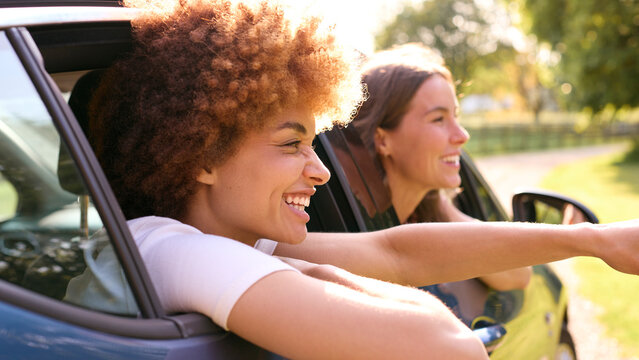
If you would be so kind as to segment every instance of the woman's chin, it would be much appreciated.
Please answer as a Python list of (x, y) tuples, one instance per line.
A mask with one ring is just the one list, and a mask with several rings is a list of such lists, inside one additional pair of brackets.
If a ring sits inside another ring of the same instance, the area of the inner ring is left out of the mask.
[(277, 239), (273, 239), (280, 243), (284, 243), (294, 245), (300, 244), (301, 243), (306, 239), (307, 235), (307, 231), (305, 226), (303, 230), (297, 230), (293, 232), (288, 233), (286, 236), (282, 236)]
[(457, 176), (453, 177), (447, 181), (448, 185), (447, 184), (446, 188), (457, 188), (461, 186), (461, 178), (458, 174)]

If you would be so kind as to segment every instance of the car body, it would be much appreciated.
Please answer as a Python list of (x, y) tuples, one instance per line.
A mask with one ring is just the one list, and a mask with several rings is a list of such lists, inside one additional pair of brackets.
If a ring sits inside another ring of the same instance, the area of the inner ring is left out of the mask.
[[(0, 5), (0, 143), (0, 233), (0, 345), (1, 353), (24, 359), (270, 359), (278, 356), (261, 349), (222, 329), (200, 314), (166, 314), (162, 307), (128, 229), (125, 219), (84, 133), (80, 96), (80, 109), (73, 107), (78, 80), (103, 68), (130, 49), (130, 20), (138, 13), (108, 0), (84, 1), (7, 0)], [(525, 291), (493, 292), (476, 280), (434, 286), (427, 289), (449, 303), (458, 305), (460, 317), (475, 329), (501, 323), (509, 331), (491, 357), (537, 359), (554, 356), (561, 337), (565, 335), (566, 296), (559, 280), (546, 265), (536, 266), (532, 283)], [(311, 201), (309, 231), (370, 231), (398, 225), (375, 162), (368, 158), (351, 128), (345, 128), (320, 135), (316, 141), (318, 154), (333, 173), (332, 181), (320, 188)], [(84, 270), (96, 252), (106, 246), (113, 247), (126, 284), (137, 302), (126, 311), (98, 306), (81, 306), (64, 300), (67, 283)], [(462, 168), (463, 190), (456, 201), (461, 210), (483, 221), (506, 221), (508, 217), (469, 158), (465, 155)]]

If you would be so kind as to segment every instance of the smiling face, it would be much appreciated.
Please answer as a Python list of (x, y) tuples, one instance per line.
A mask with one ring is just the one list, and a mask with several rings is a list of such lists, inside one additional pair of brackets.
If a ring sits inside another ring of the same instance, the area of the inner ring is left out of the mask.
[(441, 75), (434, 74), (421, 84), (410, 103), (406, 113), (397, 127), (390, 130), (378, 128), (376, 132), (375, 144), (386, 172), (393, 196), (400, 192), (408, 192), (413, 196), (426, 193), (430, 190), (440, 188), (451, 188), (459, 186), (461, 181), (459, 174), (461, 148), (469, 138), (468, 132), (457, 122), (458, 103), (453, 85)]
[(311, 147), (314, 136), (315, 122), (311, 114), (300, 110), (285, 112), (261, 130), (249, 133), (240, 146), (238, 152), (223, 164), (209, 171), (202, 170), (197, 180), (201, 184), (189, 203), (187, 216), (181, 220), (205, 232), (228, 237), (252, 245), (258, 238), (266, 238), (285, 243), (299, 243), (306, 237), (306, 224), (309, 220), (309, 216), (304, 210), (315, 191), (314, 187), (326, 183), (330, 175)]

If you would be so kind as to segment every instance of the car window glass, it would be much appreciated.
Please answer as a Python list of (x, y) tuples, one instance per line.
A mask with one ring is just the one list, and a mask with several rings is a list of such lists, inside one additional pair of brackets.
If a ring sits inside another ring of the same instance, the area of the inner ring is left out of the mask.
[(461, 187), (462, 193), (458, 195), (455, 201), (456, 206), (463, 212), (470, 216), (483, 221), (507, 221), (508, 217), (499, 203), (497, 198), (493, 193), (473, 163), (471, 157), (465, 156), (462, 159), (462, 168), (460, 172), (462, 180)]
[(118, 260), (111, 247), (109, 237), (103, 229), (102, 223), (83, 182), (45, 107), (11, 47), (4, 33), (0, 32), (0, 78), (2, 82), (0, 89), (0, 205), (0, 255), (0, 279), (56, 299), (71, 302), (88, 308), (124, 315), (136, 315), (138, 310)]
[(494, 203), (493, 199), (489, 194), (488, 189), (479, 182), (477, 182), (477, 188), (476, 190), (478, 198), (486, 216), (485, 221), (502, 221), (500, 213)]
[(558, 209), (547, 204), (541, 201), (535, 201), (534, 206), (535, 222), (549, 224), (562, 224), (563, 220), (563, 216), (562, 212)]
[[(15, 189), (12, 184), (1, 175), (0, 176), (0, 222), (5, 220), (14, 216), (17, 208), (17, 193)], [(0, 169), (0, 173), (3, 171)]]

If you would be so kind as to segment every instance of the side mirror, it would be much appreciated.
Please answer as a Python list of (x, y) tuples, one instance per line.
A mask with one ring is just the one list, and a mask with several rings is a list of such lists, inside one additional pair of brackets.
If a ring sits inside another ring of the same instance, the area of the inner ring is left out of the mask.
[(503, 325), (498, 324), (474, 329), (473, 332), (476, 336), (480, 338), (486, 349), (489, 355), (498, 347), (506, 334), (506, 330)]
[(571, 198), (553, 192), (538, 190), (520, 191), (515, 194), (512, 199), (513, 221), (535, 222), (539, 223), (558, 224), (571, 224), (583, 222), (599, 223), (597, 216), (587, 207), (581, 203)]

